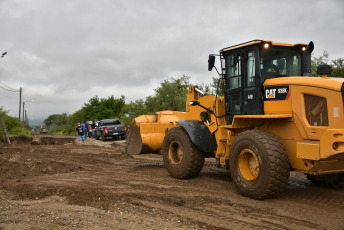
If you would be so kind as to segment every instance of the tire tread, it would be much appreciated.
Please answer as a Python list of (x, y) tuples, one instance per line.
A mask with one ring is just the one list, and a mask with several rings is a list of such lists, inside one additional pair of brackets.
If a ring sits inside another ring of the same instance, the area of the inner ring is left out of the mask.
[(244, 195), (250, 196), (256, 199), (264, 199), (276, 197), (284, 191), (289, 180), (290, 170), (290, 165), (287, 153), (285, 148), (281, 142), (278, 137), (273, 134), (266, 131), (260, 130), (251, 130), (240, 133), (238, 136), (233, 142), (232, 148), (240, 139), (247, 135), (252, 136), (257, 139), (266, 151), (269, 159), (270, 167), (270, 177), (267, 185), (267, 189), (263, 193), (254, 195), (247, 194), (239, 188), (239, 191)]
[[(179, 172), (177, 175), (167, 168), (170, 173), (176, 178), (181, 179), (185, 179), (194, 177), (198, 175), (202, 169), (204, 165), (204, 154), (199, 150), (198, 150), (192, 142), (189, 136), (182, 126), (178, 126), (169, 130), (165, 137), (163, 144), (163, 152), (167, 150), (169, 145), (168, 140), (170, 138), (165, 138), (171, 135), (176, 135), (181, 136), (183, 140), (184, 138), (185, 150), (183, 151), (188, 151), (187, 155), (188, 154), (190, 154), (190, 159), (187, 163), (186, 169), (183, 170), (183, 172)], [(164, 158), (164, 164), (168, 164), (169, 163), (165, 160), (165, 156)]]

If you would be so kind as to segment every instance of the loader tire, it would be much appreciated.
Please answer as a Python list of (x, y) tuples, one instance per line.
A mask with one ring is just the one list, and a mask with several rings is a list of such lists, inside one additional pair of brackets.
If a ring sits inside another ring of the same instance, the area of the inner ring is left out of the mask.
[(105, 141), (106, 137), (105, 137), (104, 133), (101, 134), (102, 138), (102, 141)]
[(284, 191), (288, 183), (290, 172), (290, 165), (286, 151), (283, 145), (275, 135), (266, 131), (258, 130), (249, 130), (239, 134), (233, 142), (230, 152), (230, 168), (231, 176), (238, 190), (242, 195), (256, 199), (263, 199), (275, 197)]
[(176, 126), (178, 127), (171, 128), (167, 133), (164, 139), (162, 148), (164, 165), (170, 174), (174, 177), (178, 179), (184, 179), (193, 177), (199, 174), (202, 169), (204, 165), (205, 159), (205, 155), (195, 147), (186, 131), (180, 126)]
[(313, 175), (307, 174), (307, 179), (311, 181), (314, 184), (325, 187), (332, 188), (344, 188), (344, 173), (337, 173), (333, 174), (329, 174), (317, 175)]

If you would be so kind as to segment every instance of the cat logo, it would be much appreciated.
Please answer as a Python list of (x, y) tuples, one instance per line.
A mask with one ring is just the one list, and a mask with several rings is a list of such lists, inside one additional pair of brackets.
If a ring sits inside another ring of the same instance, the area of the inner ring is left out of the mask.
[(266, 99), (275, 99), (276, 95), (276, 89), (266, 89), (265, 94)]
[(265, 90), (264, 100), (268, 101), (271, 100), (287, 100), (289, 97), (289, 92), (290, 94), (289, 87), (290, 86), (274, 86), (270, 87), (266, 87)]

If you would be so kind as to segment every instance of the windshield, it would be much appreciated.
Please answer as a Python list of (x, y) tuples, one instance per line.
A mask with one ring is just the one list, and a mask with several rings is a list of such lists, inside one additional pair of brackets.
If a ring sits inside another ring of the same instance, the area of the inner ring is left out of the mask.
[(286, 76), (301, 76), (301, 56), (298, 50), (288, 47), (277, 47), (273, 46), (269, 48), (263, 48), (260, 53), (260, 67), (262, 79), (263, 80), (270, 78)]
[(103, 124), (106, 125), (115, 125), (120, 124), (120, 121), (118, 120), (114, 120), (110, 121), (104, 121)]

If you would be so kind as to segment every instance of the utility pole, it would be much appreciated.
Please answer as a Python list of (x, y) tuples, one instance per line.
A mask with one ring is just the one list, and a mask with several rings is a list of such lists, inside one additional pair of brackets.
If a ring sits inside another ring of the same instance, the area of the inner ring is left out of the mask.
[(25, 110), (25, 100), (23, 103), (23, 122), (25, 122), (24, 112)]
[(20, 122), (21, 110), (21, 105), (22, 101), (21, 103), (22, 95), (22, 89), (20, 86), (20, 95), (19, 108), (19, 120)]
[(24, 124), (26, 122), (25, 111), (26, 113), (25, 108), (25, 103), (27, 102), (31, 102), (31, 100), (27, 101), (23, 101), (23, 113), (22, 111), (23, 120)]
[[(0, 122), (5, 136), (6, 140), (9, 145), (11, 144), (11, 142), (7, 134), (7, 133), (4, 122), (3, 121), (1, 114), (1, 110), (0, 113)], [(6, 52), (4, 52), (1, 57), (2, 58), (8, 53)]]

